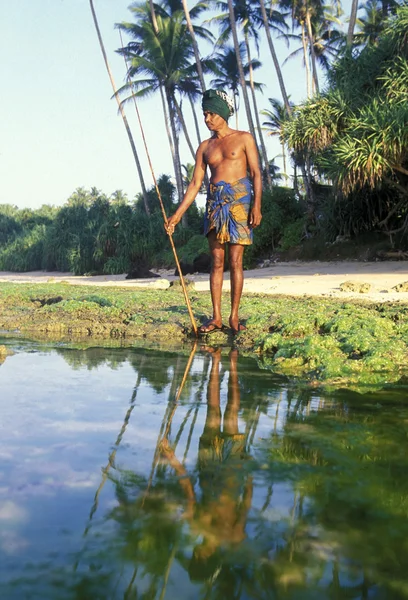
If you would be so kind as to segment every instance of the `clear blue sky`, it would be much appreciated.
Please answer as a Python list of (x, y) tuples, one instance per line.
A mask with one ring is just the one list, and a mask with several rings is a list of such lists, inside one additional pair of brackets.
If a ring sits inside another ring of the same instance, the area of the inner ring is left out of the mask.
[[(117, 109), (97, 39), (88, 0), (17, 0), (13, 2), (2, 2), (0, 8), (0, 57), (2, 80), (2, 91), (0, 97), (0, 202), (23, 207), (37, 208), (43, 204), (62, 205), (77, 187), (96, 187), (109, 195), (120, 188), (132, 199), (141, 189), (126, 133)], [(117, 86), (123, 83), (125, 72), (123, 59), (114, 53), (120, 45), (119, 33), (114, 28), (114, 23), (130, 19), (129, 0), (94, 0), (100, 27)], [(162, 173), (173, 173), (159, 97), (138, 102), (156, 177)], [(256, 80), (267, 84), (264, 93), (258, 97), (259, 108), (268, 108), (268, 97), (281, 97), (265, 40), (261, 47), (262, 69), (256, 72)], [(296, 59), (284, 66), (284, 77), (293, 100), (305, 98), (305, 80), (300, 60)], [(152, 183), (133, 108), (129, 106), (126, 111), (141, 158), (147, 185)], [(279, 154), (279, 144), (268, 139), (269, 159)], [(281, 63), (289, 52), (283, 43), (276, 42)], [(192, 162), (191, 154), (182, 143), (182, 162)], [(240, 112), (240, 128), (246, 129), (243, 107)], [(202, 124), (202, 137), (206, 135), (207, 129)]]

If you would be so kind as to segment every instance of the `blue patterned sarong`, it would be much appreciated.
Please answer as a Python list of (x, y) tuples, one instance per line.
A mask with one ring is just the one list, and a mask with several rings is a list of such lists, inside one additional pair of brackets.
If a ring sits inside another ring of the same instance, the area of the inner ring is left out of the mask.
[(243, 178), (231, 183), (227, 183), (224, 181), (220, 181), (214, 184), (210, 183), (207, 194), (207, 199), (204, 218), (204, 234), (207, 236), (210, 231), (215, 229), (217, 240), (221, 243), (232, 243), (244, 245), (248, 245), (252, 244), (253, 238), (253, 232), (249, 225), (249, 214), (251, 199), (251, 184), (249, 178)]

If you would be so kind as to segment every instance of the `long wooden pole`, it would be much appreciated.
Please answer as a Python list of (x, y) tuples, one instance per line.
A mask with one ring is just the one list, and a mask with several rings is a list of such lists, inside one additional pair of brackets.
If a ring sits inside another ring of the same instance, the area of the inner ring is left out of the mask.
[[(156, 179), (147, 144), (142, 123), (135, 96), (132, 89), (133, 99), (141, 133), (150, 169), (159, 201), (165, 225), (167, 227), (168, 221), (161, 195)], [(195, 336), (198, 337), (198, 331), (196, 322), (192, 310), (185, 283), (174, 242), (171, 234), (168, 235), (179, 275), (180, 281), (184, 295), (192, 326)], [(119, 30), (121, 42), (123, 50), (123, 42), (121, 33)], [(126, 57), (124, 55), (125, 64), (128, 72)]]

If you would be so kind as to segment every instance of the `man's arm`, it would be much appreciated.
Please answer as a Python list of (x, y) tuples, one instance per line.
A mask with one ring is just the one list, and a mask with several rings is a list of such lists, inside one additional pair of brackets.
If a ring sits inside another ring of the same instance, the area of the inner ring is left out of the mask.
[(171, 236), (174, 232), (175, 226), (177, 225), (186, 211), (193, 202), (197, 195), (201, 187), (204, 177), (206, 169), (206, 164), (204, 158), (204, 153), (207, 142), (202, 142), (197, 151), (196, 156), (195, 167), (192, 179), (187, 189), (183, 199), (176, 211), (168, 220), (167, 228), (165, 225), (166, 232)]
[(174, 469), (179, 479), (180, 486), (186, 494), (187, 502), (186, 517), (189, 518), (193, 516), (193, 510), (196, 503), (194, 488), (185, 468), (177, 458), (167, 439), (163, 437), (159, 447), (162, 454), (169, 462), (169, 463)]
[(252, 181), (254, 197), (249, 219), (249, 225), (253, 228), (258, 227), (262, 219), (261, 208), (262, 186), (262, 178), (259, 163), (259, 156), (255, 141), (251, 134), (247, 134), (245, 141), (245, 149), (248, 167)]

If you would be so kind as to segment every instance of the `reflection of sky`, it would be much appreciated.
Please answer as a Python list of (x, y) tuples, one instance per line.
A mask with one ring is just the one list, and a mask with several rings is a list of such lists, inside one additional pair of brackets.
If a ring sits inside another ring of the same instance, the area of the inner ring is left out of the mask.
[[(101, 469), (107, 465), (109, 454), (121, 429), (137, 378), (136, 370), (126, 360), (113, 369), (105, 363), (91, 369), (75, 360), (75, 369), (64, 360), (63, 351), (25, 351), (21, 348), (16, 354), (7, 358), (0, 371), (0, 455), (2, 462), (0, 478), (0, 545), (1, 561), (0, 574), (4, 577), (7, 572), (15, 572), (17, 556), (20, 566), (50, 559), (64, 562), (68, 556), (78, 551), (78, 541), (87, 523), (96, 491), (101, 482)], [(115, 463), (120, 469), (128, 469), (148, 477), (158, 436), (169, 394), (170, 384), (160, 393), (154, 391), (143, 378), (137, 391), (135, 406), (124, 436), (117, 451)], [(187, 468), (193, 470), (196, 462), (199, 439), (204, 427), (206, 394), (205, 386), (198, 394), (205, 360), (197, 354), (190, 371), (191, 387), (180, 399), (170, 434), (174, 436), (190, 411), (176, 449), (180, 460), (184, 458)], [(97, 523), (116, 501), (111, 483), (107, 481), (99, 497), (99, 506), (93, 518)], [(260, 439), (270, 432), (274, 416), (273, 412), (261, 415), (256, 436)], [(221, 371), (220, 399), (222, 408), (227, 403), (228, 373)], [(286, 512), (286, 491), (282, 487), (280, 512)], [(254, 508), (264, 502), (261, 491), (254, 493)], [(194, 429), (190, 429), (192, 410), (199, 406)], [(240, 417), (239, 428), (243, 433), (246, 424)], [(180, 381), (186, 360), (183, 356), (181, 363)], [(70, 360), (74, 351), (68, 350)], [(189, 436), (189, 449), (186, 453)]]
[[(126, 362), (115, 370), (103, 365), (89, 371), (85, 366), (74, 370), (55, 352), (28, 353), (22, 352), (8, 358), (2, 366), (0, 373), (1, 396), (0, 401), (0, 455), (2, 459), (2, 471), (0, 479), (0, 519), (1, 525), (0, 546), (3, 556), (1, 570), (13, 565), (16, 553), (27, 560), (45, 559), (52, 548), (53, 553), (72, 551), (78, 542), (78, 533), (84, 527), (97, 488), (101, 480), (101, 468), (106, 465), (109, 452), (121, 428), (136, 379), (134, 369)], [(139, 405), (149, 405), (153, 395), (146, 383), (141, 383), (138, 396)], [(113, 501), (113, 490), (106, 484), (101, 500), (101, 511)], [(149, 437), (149, 430), (145, 428), (145, 438)], [(156, 441), (151, 435), (151, 446)]]

